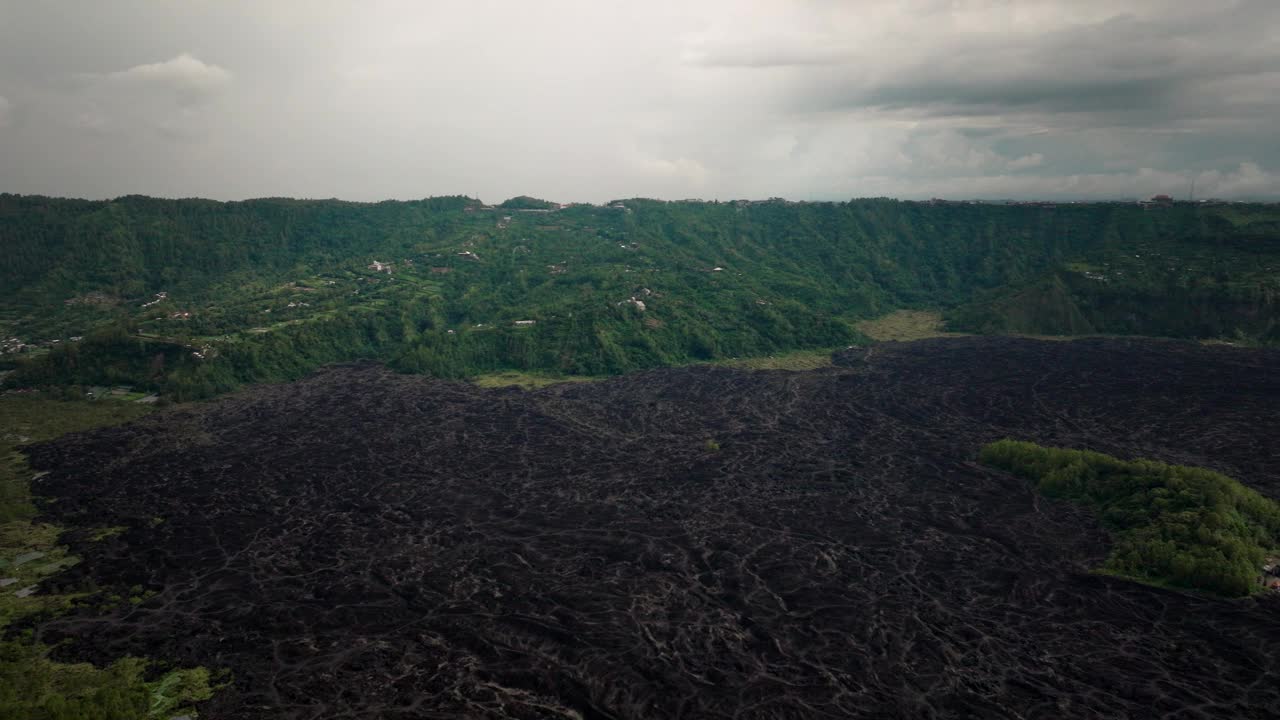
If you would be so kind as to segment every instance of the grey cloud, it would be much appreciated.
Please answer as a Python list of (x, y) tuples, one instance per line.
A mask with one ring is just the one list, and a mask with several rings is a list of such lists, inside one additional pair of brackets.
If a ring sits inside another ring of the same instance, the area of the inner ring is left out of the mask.
[(1122, 113), (1135, 110), (1149, 119), (1201, 115), (1207, 110), (1224, 111), (1219, 84), (1232, 81), (1275, 83), (1268, 76), (1280, 70), (1280, 47), (1266, 40), (1266, 26), (1280, 23), (1280, 7), (1272, 3), (1246, 3), (1224, 13), (1179, 18), (1123, 16), (1088, 25), (1066, 27), (1045, 33), (943, 35), (919, 54), (883, 64), (869, 79), (854, 71), (832, 80), (812, 79), (805, 85), (813, 105), (828, 109), (851, 107), (920, 108), (923, 113), (960, 115), (997, 113), (1007, 110), (1104, 114), (1118, 112), (1117, 123), (1132, 124)]
[(190, 104), (202, 101), (226, 88), (231, 82), (231, 73), (216, 65), (208, 64), (187, 53), (183, 53), (167, 61), (137, 65), (121, 71), (111, 72), (101, 79), (112, 86), (152, 89), (171, 94), (184, 104)]
[[(959, 78), (920, 78), (855, 92), (851, 97), (843, 98), (843, 103), (896, 109), (916, 107), (929, 114), (963, 115), (984, 114), (1010, 109), (1032, 109), (1048, 112), (1087, 112), (1094, 113), (1133, 109), (1148, 111), (1165, 107), (1185, 83), (1185, 79), (1168, 77), (1143, 78), (1081, 79), (1053, 77), (1047, 74), (1043, 76), (982, 80)], [(834, 105), (841, 103), (841, 97), (828, 97), (825, 102)]]
[(1041, 153), (1033, 153), (1013, 159), (1007, 163), (1007, 168), (1014, 171), (1037, 167), (1044, 163), (1044, 155)]
[(160, 3), (0, 0), (0, 105), (0, 191), (108, 197), (134, 192), (234, 199), (268, 194), (372, 200), (463, 192), (493, 199), (526, 193), (566, 200), (604, 200), (618, 196), (843, 198), (856, 195), (1065, 197), (1128, 196), (1176, 190), (1198, 173), (1205, 187), (1249, 197), (1280, 197), (1280, 135), (1272, 119), (1280, 114), (1280, 3), (1226, 0), (1210, 5), (1170, 0), (865, 0), (855, 3), (832, 0), (658, 0), (636, 5), (560, 0), (518, 4), (497, 0), (415, 2), (411, 0)]
[(0, 129), (2, 129), (9, 124), (12, 105), (10, 101), (3, 96), (0, 96)]
[(821, 39), (809, 38), (790, 38), (708, 47), (695, 46), (686, 49), (682, 59), (687, 64), (711, 68), (747, 68), (756, 69), (838, 65), (849, 61), (853, 56), (852, 52), (845, 48), (823, 45)]
[(213, 114), (208, 106), (232, 86), (232, 74), (217, 65), (206, 63), (188, 53), (181, 53), (169, 60), (140, 64), (125, 69), (99, 73), (81, 73), (76, 76), (79, 85), (47, 100), (47, 108), (59, 114), (64, 126), (100, 135), (119, 135), (145, 131), (165, 139), (186, 141), (200, 139), (209, 129)]
[(1194, 177), (1197, 197), (1246, 198), (1274, 197), (1280, 176), (1250, 162), (1234, 168), (1187, 174), (1144, 168), (1118, 173), (1088, 173), (1054, 176), (1030, 176), (1019, 174), (1000, 174), (938, 178), (908, 183), (893, 177), (866, 178), (863, 185), (866, 195), (908, 196), (923, 191), (928, 195), (944, 197), (983, 198), (1054, 197), (1069, 199), (1094, 200), (1147, 197), (1158, 192), (1178, 197), (1185, 196)]

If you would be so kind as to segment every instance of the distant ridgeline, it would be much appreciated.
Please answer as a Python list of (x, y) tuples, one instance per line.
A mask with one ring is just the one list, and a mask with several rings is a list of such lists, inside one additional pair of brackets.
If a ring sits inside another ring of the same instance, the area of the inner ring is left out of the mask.
[(1103, 570), (1151, 583), (1201, 590), (1227, 596), (1242, 596), (1261, 589), (1262, 569), (1270, 554), (1280, 551), (1280, 505), (1228, 477), (1205, 469), (1170, 465), (1148, 460), (1123, 461), (1100, 453), (1048, 448), (1025, 442), (1005, 440), (986, 446), (981, 453), (982, 462), (1034, 481), (1038, 490), (1049, 496), (1081, 502), (1093, 508), (1103, 525), (1113, 533), (1113, 546)]
[(494, 208), (464, 197), (373, 203), (268, 199), (229, 203), (127, 197), (101, 202), (0, 194), (0, 362), (13, 369), (8, 385), (125, 383), (183, 398), (206, 397), (247, 382), (295, 378), (326, 362), (376, 357), (404, 370), (456, 377), (505, 369), (596, 375), (696, 361), (843, 345), (863, 340), (854, 323), (900, 308), (941, 308), (954, 330), (1051, 334), (1128, 333), (1280, 344), (1280, 206), (1230, 204), (1150, 207), (1122, 204), (1011, 206), (861, 200), (845, 203), (620, 201), (607, 206), (561, 205), (521, 196)]

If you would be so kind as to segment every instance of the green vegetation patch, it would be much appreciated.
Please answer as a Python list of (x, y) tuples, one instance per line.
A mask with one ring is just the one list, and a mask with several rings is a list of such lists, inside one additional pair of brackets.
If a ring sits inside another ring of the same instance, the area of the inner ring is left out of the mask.
[(797, 371), (812, 370), (832, 366), (832, 349), (821, 349), (819, 350), (804, 350), (761, 357), (737, 358), (717, 363), (729, 367), (755, 370), (793, 370)]
[(48, 594), (35, 591), (37, 584), (45, 578), (77, 563), (79, 559), (68, 554), (66, 548), (55, 544), (61, 530), (57, 526), (26, 521), (14, 521), (0, 524), (0, 616), (0, 633), (14, 620), (27, 616), (68, 609), (79, 594)]
[[(31, 518), (36, 513), (30, 501), (29, 484), (31, 474), (24, 455), (18, 449), (20, 445), (52, 439), (66, 433), (127, 422), (147, 414), (152, 409), (149, 405), (115, 400), (55, 400), (39, 395), (0, 395), (0, 523)], [(0, 555), (6, 548), (0, 546)]]
[(570, 382), (589, 382), (599, 378), (576, 376), (556, 376), (512, 371), (483, 374), (470, 378), (472, 383), (482, 388), (493, 388), (517, 386), (527, 390), (531, 390), (552, 385)]
[(125, 422), (150, 412), (150, 406), (116, 400), (58, 400), (36, 395), (12, 395), (0, 397), (0, 585), (0, 632), (18, 618), (66, 609), (79, 595), (73, 594), (46, 594), (33, 589), (41, 580), (75, 564), (79, 560), (56, 542), (63, 529), (53, 524), (32, 522), (36, 512), (31, 500), (30, 484), (33, 475), (18, 447), (23, 444), (51, 439), (65, 433)]
[(147, 680), (148, 661), (127, 656), (102, 669), (86, 663), (66, 664), (50, 660), (44, 647), (35, 651), (29, 646), (14, 642), (0, 642), (0, 717), (33, 720), (118, 720), (168, 719), (178, 715), (196, 716), (190, 704), (211, 698), (214, 690), (209, 671), (204, 668), (172, 670), (152, 680)]
[(898, 310), (878, 318), (859, 322), (855, 325), (859, 331), (876, 341), (910, 341), (938, 337), (957, 337), (964, 334), (943, 331), (944, 323), (941, 313), (919, 310)]
[[(153, 407), (122, 399), (62, 400), (40, 395), (0, 395), (0, 584), (0, 634), (16, 619), (64, 611), (85, 594), (39, 592), (38, 583), (79, 561), (57, 542), (63, 529), (53, 524), (35, 522), (30, 487), (33, 475), (18, 447), (27, 443), (48, 440), (70, 432), (123, 423), (147, 414)], [(48, 649), (24, 636), (0, 642), (0, 717), (36, 720), (131, 720), (166, 719), (179, 715), (195, 715), (190, 705), (213, 695), (207, 668), (178, 669), (157, 675), (144, 658), (124, 657), (101, 669), (86, 663), (66, 664), (49, 660)], [(102, 540), (124, 530), (116, 526), (95, 531), (91, 539)]]
[(983, 447), (981, 462), (1034, 481), (1038, 490), (1048, 496), (1081, 502), (1093, 508), (1113, 537), (1113, 548), (1101, 570), (1152, 584), (1199, 590), (1231, 597), (1244, 596), (1261, 589), (1260, 570), (1268, 555), (1280, 548), (1280, 506), (1231, 478), (1206, 469), (1171, 465), (1144, 459), (1125, 461), (1095, 452), (1048, 448), (1026, 442), (1003, 440)]

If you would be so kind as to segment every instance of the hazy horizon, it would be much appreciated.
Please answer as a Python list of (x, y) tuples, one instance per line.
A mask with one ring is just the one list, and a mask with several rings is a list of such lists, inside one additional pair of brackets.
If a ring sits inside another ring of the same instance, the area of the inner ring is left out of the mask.
[[(313, 202), (327, 201), (363, 204), (375, 204), (385, 202), (412, 202), (439, 198), (462, 197), (483, 203), (487, 207), (496, 207), (507, 200), (519, 197), (529, 197), (565, 205), (585, 205), (601, 207), (611, 203), (637, 200), (674, 203), (685, 202), (715, 203), (783, 201), (797, 203), (836, 203), (878, 200), (927, 203), (934, 200), (952, 203), (978, 203), (989, 204), (1012, 203), (1030, 204), (1036, 203), (1085, 204), (1131, 203), (1151, 201), (1151, 197), (1122, 197), (1082, 199), (1070, 199), (1043, 197), (932, 197), (926, 198), (883, 196), (863, 196), (844, 198), (816, 199), (779, 196), (761, 197), (730, 197), (720, 198), (706, 197), (666, 198), (647, 196), (616, 197), (600, 201), (590, 201), (540, 196), (534, 193), (518, 193), (510, 197), (498, 198), (484, 198), (462, 193), (450, 193), (417, 197), (358, 199), (338, 197), (271, 195), (224, 199), (201, 196), (171, 196), (149, 193), (133, 193), (108, 197), (91, 197), (34, 193), (16, 193), (0, 191), (0, 197), (7, 194), (22, 197), (45, 197), (62, 200), (79, 200), (95, 202), (107, 202), (133, 197), (140, 197), (169, 201), (205, 201), (223, 203), (248, 202), (266, 200), (289, 200)], [(1227, 202), (1245, 204), (1274, 204), (1280, 201), (1273, 199), (1252, 199), (1195, 197), (1194, 202)], [(1188, 203), (1187, 197), (1169, 196), (1174, 203)]]
[(578, 2), (193, 2), (178, 4), (131, 0), (105, 4), (0, 0), (0, 193), (107, 199), (133, 194), (235, 200), (266, 197), (337, 198), (363, 202), (462, 194), (492, 202), (525, 193), (563, 202), (599, 202), (626, 197), (837, 201), (859, 197), (1046, 200), (1122, 200), (1163, 194), (1235, 200), (1280, 200), (1280, 4), (1264, 0), (1230, 0), (1204, 7), (1168, 0), (968, 0), (749, 2), (668, 0), (623, 6)]

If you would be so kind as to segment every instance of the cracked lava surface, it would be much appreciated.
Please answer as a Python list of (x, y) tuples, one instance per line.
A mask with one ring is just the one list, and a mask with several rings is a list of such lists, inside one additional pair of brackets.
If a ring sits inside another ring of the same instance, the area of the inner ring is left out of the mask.
[(205, 405), (180, 408), (122, 427), (65, 437), (29, 450), (48, 518), (77, 528), (123, 525), (127, 531), (101, 542), (71, 541), (87, 562), (45, 582), (47, 589), (142, 586), (155, 593), (134, 607), (83, 609), (35, 626), (43, 642), (69, 641), (58, 657), (100, 660), (131, 653), (181, 664), (231, 668), (235, 682), (202, 707), (204, 718), (1265, 718), (1280, 710), (1280, 596), (1227, 601), (1156, 589), (1087, 572), (1106, 554), (1106, 536), (1087, 511), (1036, 496), (1023, 481), (975, 463), (981, 445), (1005, 437), (1211, 467), (1280, 499), (1280, 353), (1154, 341), (951, 338), (844, 350), (833, 368), (806, 372), (670, 368), (528, 392), (397, 375), (375, 365), (336, 365), (295, 384), (255, 388)]

